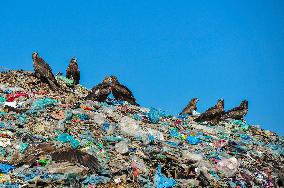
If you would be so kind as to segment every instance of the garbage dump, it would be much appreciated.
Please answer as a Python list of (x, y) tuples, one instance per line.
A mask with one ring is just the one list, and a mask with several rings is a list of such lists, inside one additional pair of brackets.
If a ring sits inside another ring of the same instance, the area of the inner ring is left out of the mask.
[(58, 83), (62, 89), (52, 91), (49, 86), (33, 76), (31, 72), (21, 71), (10, 71), (0, 73), (0, 187), (126, 187), (155, 187), (159, 188), (172, 187), (276, 187), (283, 185), (284, 169), (284, 137), (255, 125), (248, 124), (240, 120), (229, 119), (220, 122), (216, 125), (194, 122), (190, 116), (182, 115), (175, 116), (158, 109), (135, 106), (123, 101), (109, 100), (105, 102), (100, 102), (85, 100), (89, 90), (80, 85), (70, 86), (70, 81), (61, 76), (56, 78)]

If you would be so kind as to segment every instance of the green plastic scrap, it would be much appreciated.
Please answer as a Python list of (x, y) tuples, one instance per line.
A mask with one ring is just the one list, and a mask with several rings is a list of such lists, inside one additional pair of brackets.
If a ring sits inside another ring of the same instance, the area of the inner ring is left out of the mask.
[(89, 120), (89, 116), (86, 114), (77, 114), (76, 116), (81, 120)]
[(2, 103), (6, 102), (6, 98), (2, 96), (0, 96), (0, 103)]
[(17, 116), (18, 119), (21, 124), (23, 124), (27, 123), (27, 116), (25, 114), (21, 114)]
[(0, 146), (0, 156), (5, 156), (6, 155), (6, 151), (5, 148)]
[(81, 143), (72, 136), (66, 133), (63, 133), (61, 134), (57, 137), (57, 140), (63, 143), (70, 143), (73, 149), (77, 148), (79, 145)]
[(29, 145), (28, 143), (21, 143), (19, 149), (20, 153), (23, 153), (28, 149)]
[(0, 111), (0, 117), (2, 117), (7, 114), (6, 112), (2, 111)]
[(49, 161), (45, 159), (39, 159), (37, 162), (42, 166), (46, 166), (47, 165)]
[(49, 106), (53, 106), (57, 104), (58, 101), (54, 99), (50, 98), (43, 98), (39, 99), (33, 102), (31, 108), (34, 109), (43, 109)]
[(67, 86), (71, 86), (74, 85), (74, 81), (75, 80), (69, 79), (61, 75), (59, 75), (55, 77), (57, 78), (55, 79), (63, 81)]

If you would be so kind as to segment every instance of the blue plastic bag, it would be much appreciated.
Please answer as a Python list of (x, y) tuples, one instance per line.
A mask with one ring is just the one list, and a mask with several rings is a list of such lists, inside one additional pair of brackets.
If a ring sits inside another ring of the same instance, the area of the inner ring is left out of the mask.
[(196, 136), (188, 136), (186, 139), (186, 141), (190, 144), (195, 145), (199, 143), (200, 143), (199, 137), (198, 139)]
[(12, 166), (12, 165), (0, 163), (0, 172), (4, 173), (5, 174), (6, 174), (12, 170), (16, 168), (17, 167)]
[(28, 149), (29, 145), (28, 143), (21, 143), (19, 149), (20, 153), (23, 153)]
[(103, 176), (91, 175), (92, 176), (88, 176), (83, 182), (83, 184), (94, 185), (101, 184), (105, 184), (109, 182), (110, 182), (111, 179), (108, 177)]
[(72, 136), (66, 133), (63, 133), (57, 137), (57, 141), (58, 140), (64, 143), (68, 143), (68, 142), (70, 143), (72, 148), (75, 149), (80, 145), (78, 144), (80, 144), (78, 140), (77, 140)]
[(57, 100), (50, 98), (42, 98), (40, 99), (39, 99), (33, 102), (31, 108), (35, 110), (43, 109), (49, 106), (52, 106), (57, 104)]
[(176, 185), (176, 181), (172, 178), (167, 178), (164, 174), (163, 175), (161, 171), (161, 167), (162, 166), (158, 165), (156, 173), (154, 177), (154, 182), (156, 187), (159, 188), (170, 188)]
[(160, 119), (160, 111), (154, 108), (151, 108), (149, 112), (148, 113), (148, 117), (151, 123), (158, 123)]

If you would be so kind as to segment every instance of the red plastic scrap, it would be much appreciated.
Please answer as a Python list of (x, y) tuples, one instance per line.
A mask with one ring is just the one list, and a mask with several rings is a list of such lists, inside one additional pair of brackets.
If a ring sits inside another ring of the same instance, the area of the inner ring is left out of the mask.
[(24, 92), (17, 92), (13, 94), (9, 94), (5, 97), (7, 98), (7, 102), (13, 102), (16, 98), (23, 97), (28, 97), (28, 94)]
[(139, 170), (137, 168), (135, 163), (133, 161), (131, 164), (133, 169), (133, 173), (134, 177), (138, 177), (139, 175)]

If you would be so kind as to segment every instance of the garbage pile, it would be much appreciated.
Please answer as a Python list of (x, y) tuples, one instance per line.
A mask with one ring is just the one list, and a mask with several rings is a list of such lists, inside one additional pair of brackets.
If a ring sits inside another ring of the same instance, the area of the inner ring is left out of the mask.
[[(154, 108), (145, 108), (131, 105), (126, 102), (109, 99), (105, 102), (98, 102), (84, 99), (89, 90), (80, 85), (69, 87), (71, 81), (61, 76), (56, 78), (62, 89), (58, 91), (51, 91), (48, 85), (35, 78), (31, 72), (21, 71), (0, 72), (0, 187), (124, 187), (143, 187), (148, 188), (155, 187), (160, 188), (179, 187), (278, 187), (284, 184), (284, 137), (270, 131), (262, 129), (258, 126), (250, 125), (239, 120), (227, 120), (215, 125), (194, 122), (192, 117), (184, 115), (175, 116)], [(57, 154), (64, 150), (68, 150), (63, 157)], [(92, 161), (94, 157), (97, 161), (96, 165)]]

